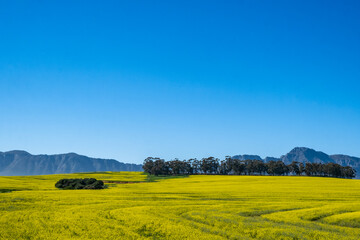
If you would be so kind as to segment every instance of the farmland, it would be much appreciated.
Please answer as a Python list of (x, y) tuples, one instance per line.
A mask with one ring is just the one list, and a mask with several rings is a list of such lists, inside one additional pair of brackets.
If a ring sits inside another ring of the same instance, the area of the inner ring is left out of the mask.
[[(158, 179), (154, 182), (146, 182), (147, 176), (137, 172), (105, 172), (101, 173), (71, 174), (17, 177), (0, 177), (0, 239), (360, 239), (360, 180), (355, 180), (317, 177), (273, 176), (244, 176), (198, 175), (183, 177)], [(94, 178), (106, 181), (109, 188), (101, 190), (60, 190), (53, 186), (60, 178)], [(119, 184), (119, 182), (140, 182), (135, 184)]]

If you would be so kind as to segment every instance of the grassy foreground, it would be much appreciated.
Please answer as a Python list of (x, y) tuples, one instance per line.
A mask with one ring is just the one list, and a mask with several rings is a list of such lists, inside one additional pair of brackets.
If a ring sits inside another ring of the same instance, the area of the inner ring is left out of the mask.
[(108, 183), (109, 188), (102, 190), (58, 190), (53, 185), (61, 178), (81, 178), (90, 177), (110, 181), (146, 181), (147, 176), (140, 173), (130, 172), (116, 173), (77, 174), (22, 177), (0, 177), (0, 239), (254, 239), (360, 239), (360, 181), (342, 179), (311, 177), (232, 176), (196, 176), (159, 180), (152, 182), (129, 184)]

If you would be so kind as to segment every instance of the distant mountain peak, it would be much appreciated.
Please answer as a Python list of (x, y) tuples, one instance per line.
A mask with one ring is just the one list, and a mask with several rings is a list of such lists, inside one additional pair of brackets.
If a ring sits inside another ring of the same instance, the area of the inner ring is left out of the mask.
[(315, 150), (307, 147), (296, 147), (292, 149), (288, 154), (306, 153), (307, 152), (313, 153), (317, 152), (319, 152)]
[(309, 148), (305, 147), (296, 147), (287, 154), (281, 157), (281, 160), (285, 162), (287, 164), (293, 162), (291, 161), (304, 162), (318, 162), (325, 163), (330, 162), (332, 161), (328, 154)]
[(295, 151), (304, 151), (311, 150), (315, 151), (316, 150), (306, 147), (297, 147), (293, 148), (290, 152)]

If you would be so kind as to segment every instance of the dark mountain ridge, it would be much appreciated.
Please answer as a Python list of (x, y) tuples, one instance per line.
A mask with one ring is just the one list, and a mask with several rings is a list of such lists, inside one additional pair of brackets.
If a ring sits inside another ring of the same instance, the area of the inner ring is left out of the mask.
[(266, 162), (273, 160), (282, 160), (285, 164), (289, 164), (294, 161), (305, 163), (307, 162), (314, 163), (336, 163), (343, 166), (349, 166), (353, 168), (357, 171), (357, 179), (360, 174), (360, 158), (339, 154), (333, 155), (329, 155), (323, 152), (314, 150), (314, 149), (303, 147), (296, 147), (288, 153), (284, 155), (279, 158), (269, 157), (262, 159), (256, 155), (236, 155), (232, 158), (243, 160), (262, 160)]
[(142, 165), (138, 164), (123, 163), (112, 159), (108, 159), (92, 158), (74, 153), (50, 155), (33, 155), (25, 151), (15, 150), (14, 151), (0, 152), (0, 176), (34, 175), (57, 174), (64, 173), (89, 172), (106, 171), (142, 171)]

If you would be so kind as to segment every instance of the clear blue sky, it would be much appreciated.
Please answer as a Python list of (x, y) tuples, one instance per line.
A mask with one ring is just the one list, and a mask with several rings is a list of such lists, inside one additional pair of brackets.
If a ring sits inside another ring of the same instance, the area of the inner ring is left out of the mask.
[(94, 157), (113, 158), (126, 162), (140, 163), (148, 156), (158, 156), (166, 159), (231, 155), (247, 153), (278, 157), (296, 146), (306, 146), (332, 154), (337, 152), (360, 157), (360, 1), (251, 1), (14, 1), (0, 1), (0, 151), (23, 149), (35, 154), (74, 152)]

